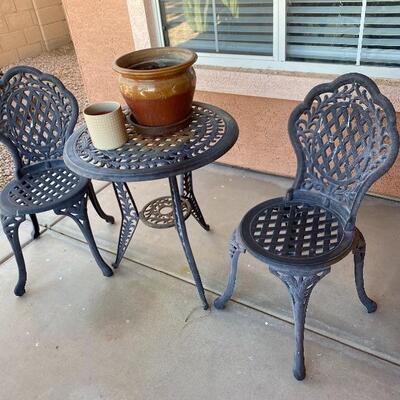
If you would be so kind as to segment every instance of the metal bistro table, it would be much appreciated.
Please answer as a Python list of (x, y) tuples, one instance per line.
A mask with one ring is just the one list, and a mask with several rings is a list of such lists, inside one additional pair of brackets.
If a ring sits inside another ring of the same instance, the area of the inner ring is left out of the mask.
[[(229, 150), (235, 143), (238, 137), (238, 127), (234, 119), (226, 112), (214, 106), (194, 101), (192, 116), (187, 127), (169, 136), (149, 137), (135, 132), (134, 126), (127, 123), (129, 141), (118, 149), (107, 151), (98, 150), (93, 146), (85, 124), (78, 128), (68, 140), (64, 150), (64, 161), (72, 171), (87, 178), (112, 182), (121, 211), (122, 219), (116, 259), (113, 267), (118, 267), (134, 233), (140, 218), (147, 225), (157, 228), (165, 228), (176, 226), (181, 242), (200, 297), (205, 309), (209, 308), (202, 283), (190, 245), (185, 225), (185, 221), (191, 214), (205, 230), (209, 230), (193, 192), (192, 171), (215, 161)], [(168, 177), (172, 197), (160, 197), (147, 204), (139, 214), (127, 182), (147, 181)], [(179, 191), (177, 180), (177, 175), (181, 175), (181, 187)], [(125, 110), (128, 121), (129, 110)]]

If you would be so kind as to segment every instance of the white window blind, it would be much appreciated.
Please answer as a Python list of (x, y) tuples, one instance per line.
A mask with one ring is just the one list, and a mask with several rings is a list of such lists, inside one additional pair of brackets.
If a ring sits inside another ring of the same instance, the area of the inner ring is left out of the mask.
[(159, 0), (163, 28), (164, 40), (166, 45), (186, 47), (201, 52), (210, 52), (232, 54), (265, 55), (272, 56), (273, 50), (273, 0)]
[(395, 65), (400, 66), (400, 1), (384, 1), (367, 1), (365, 23), (363, 35), (361, 57), (361, 64)]
[(361, 1), (343, 0), (339, 1), (323, 0), (287, 0), (286, 38), (287, 48), (286, 60), (359, 64), (400, 65), (400, 1)]
[(351, 63), (355, 64), (357, 56), (357, 50), (360, 27), (360, 21), (362, 6), (362, 1), (353, 1), (347, 0), (335, 1), (287, 0), (287, 26), (286, 30), (287, 50), (287, 60), (307, 61)]

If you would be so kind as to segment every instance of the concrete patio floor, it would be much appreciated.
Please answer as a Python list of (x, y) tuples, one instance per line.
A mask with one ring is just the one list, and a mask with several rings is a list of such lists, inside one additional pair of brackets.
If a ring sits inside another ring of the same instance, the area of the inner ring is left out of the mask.
[[(73, 221), (48, 214), (37, 216), (44, 230), (40, 239), (31, 242), (29, 221), (23, 224), (22, 235), (28, 271), (27, 294), (21, 299), (12, 295), (17, 276), (15, 263), (4, 235), (0, 235), (0, 300), (2, 306), (0, 338), (0, 399), (278, 399), (400, 399), (400, 294), (397, 289), (400, 282), (399, 242), (400, 204), (367, 196), (360, 210), (358, 224), (368, 241), (365, 272), (367, 293), (378, 303), (377, 313), (367, 314), (357, 297), (354, 284), (352, 260), (350, 256), (332, 268), (332, 272), (317, 285), (310, 299), (305, 340), (307, 377), (303, 382), (295, 381), (291, 373), (293, 342), (293, 329), (289, 298), (286, 288), (260, 263), (247, 254), (240, 259), (238, 281), (234, 298), (223, 311), (201, 309), (179, 240), (174, 230), (153, 230), (140, 223), (122, 264), (111, 279), (102, 277)], [(225, 287), (229, 269), (227, 251), (230, 234), (246, 211), (260, 201), (284, 194), (290, 180), (214, 165), (194, 172), (195, 192), (212, 232), (205, 232), (192, 217), (187, 222), (190, 240), (210, 303)], [(115, 256), (120, 218), (118, 207), (111, 187), (98, 183), (99, 199), (105, 210), (116, 217), (116, 224), (112, 226), (99, 219), (90, 208), (90, 217), (97, 242), (105, 259), (111, 263)], [(130, 185), (139, 209), (152, 198), (168, 194), (167, 180)]]

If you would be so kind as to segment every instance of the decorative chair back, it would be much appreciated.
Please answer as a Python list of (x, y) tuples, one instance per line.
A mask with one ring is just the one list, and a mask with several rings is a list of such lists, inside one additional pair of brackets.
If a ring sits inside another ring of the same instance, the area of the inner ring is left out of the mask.
[(58, 79), (51, 75), (43, 73), (35, 68), (23, 66), (18, 66), (8, 70), (0, 79), (0, 139), (11, 151), (15, 162), (18, 175), (21, 168), (30, 165), (49, 160), (61, 159), (65, 142), (72, 132), (76, 124), (78, 113), (78, 105), (75, 98)]
[(342, 216), (350, 229), (354, 227), (356, 214), (361, 201), (368, 188), (391, 167), (397, 156), (399, 148), (399, 139), (396, 127), (396, 117), (394, 108), (388, 99), (382, 95), (374, 82), (363, 74), (352, 73), (341, 76), (331, 83), (316, 86), (306, 97), (304, 101), (292, 113), (289, 119), (289, 133), (298, 161), (297, 173), (293, 188), (293, 196), (300, 196), (311, 192), (322, 197), (322, 203), (326, 206), (332, 206), (341, 211)]

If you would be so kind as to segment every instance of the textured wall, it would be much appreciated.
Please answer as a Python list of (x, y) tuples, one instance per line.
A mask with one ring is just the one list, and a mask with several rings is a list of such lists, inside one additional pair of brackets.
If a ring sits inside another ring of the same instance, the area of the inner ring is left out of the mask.
[[(257, 97), (202, 92), (198, 91), (195, 96), (197, 100), (211, 103), (221, 107), (233, 115), (240, 125), (240, 135), (237, 145), (219, 161), (224, 163), (283, 176), (293, 176), (296, 170), (296, 159), (289, 140), (287, 130), (287, 120), (290, 113), (296, 105), (296, 101), (270, 99)], [(75, 46), (90, 101), (95, 101), (109, 99), (121, 100), (118, 91), (116, 77), (112, 71), (111, 64), (118, 55), (132, 50), (134, 46), (127, 8), (125, 0), (108, 1), (104, 0), (64, 0), (64, 6), (66, 10), (72, 36)], [(400, 160), (398, 159), (395, 167), (372, 188), (372, 192), (400, 198)]]
[(0, 68), (9, 64), (15, 63), (24, 58), (34, 56), (41, 54), (44, 48), (44, 43), (42, 35), (33, 5), (31, 0), (21, 2), (13, 0), (0, 0)]
[[(62, 0), (32, 0), (43, 38), (45, 48), (49, 51), (55, 49), (68, 43), (71, 41), (68, 26), (66, 21), (65, 14), (62, 4)], [(13, 0), (16, 2), (25, 1), (32, 1), (30, 0)]]
[(66, 23), (64, 11), (60, 0), (0, 0), (0, 67), (15, 63), (26, 58), (38, 56), (45, 50), (51, 50), (68, 43), (71, 41), (67, 24)]
[[(246, 96), (239, 96), (202, 92), (196, 92), (196, 99), (214, 104), (226, 110), (237, 120), (240, 128), (240, 135), (237, 144), (220, 161), (228, 164), (283, 176), (294, 176), (296, 171), (296, 159), (288, 136), (287, 125), (288, 118), (291, 112), (298, 103), (294, 101), (270, 99)], [(400, 156), (392, 169), (373, 186), (370, 191), (382, 195), (400, 198)], [(398, 128), (400, 132), (400, 112), (397, 116)]]
[(118, 55), (134, 50), (126, 0), (63, 0), (68, 22), (75, 47), (89, 101), (98, 101), (109, 99), (122, 100), (119, 95), (116, 77), (111, 67), (113, 62)]

